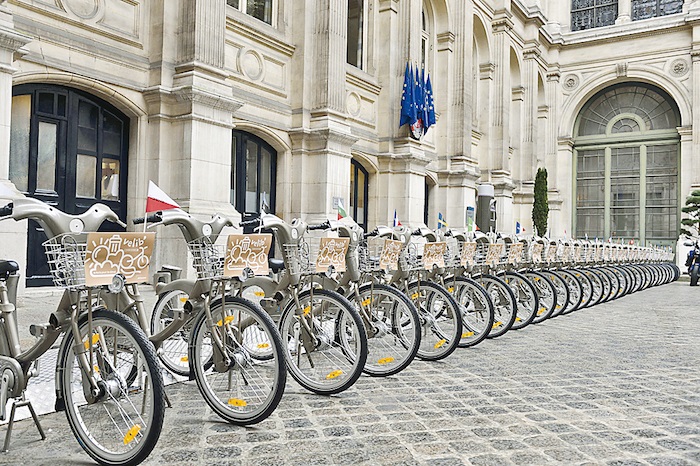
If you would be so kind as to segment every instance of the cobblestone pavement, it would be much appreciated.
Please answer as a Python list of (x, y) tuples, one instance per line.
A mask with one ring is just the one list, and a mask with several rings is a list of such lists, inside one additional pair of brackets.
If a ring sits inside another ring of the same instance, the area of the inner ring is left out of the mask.
[[(527, 465), (562, 464), (651, 465), (700, 464), (700, 328), (697, 303), (700, 290), (683, 283), (674, 283), (550, 320), (455, 353), (444, 362), (416, 362), (399, 375), (388, 378), (362, 377), (353, 389), (329, 398), (312, 395), (290, 381), (279, 409), (267, 420), (251, 429), (232, 426), (218, 420), (202, 400), (193, 382), (172, 385), (167, 389), (176, 407), (166, 411), (165, 425), (158, 445), (145, 464), (278, 465), (332, 464)], [(40, 417), (49, 437), (43, 443), (29, 420), (16, 424), (10, 453), (0, 454), (0, 463), (41, 465), (90, 464), (71, 433), (63, 413)]]

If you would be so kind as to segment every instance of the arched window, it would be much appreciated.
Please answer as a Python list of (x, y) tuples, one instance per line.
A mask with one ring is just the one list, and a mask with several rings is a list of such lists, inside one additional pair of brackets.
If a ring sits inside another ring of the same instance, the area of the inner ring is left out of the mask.
[(673, 100), (665, 92), (651, 85), (640, 83), (624, 83), (603, 90), (590, 99), (579, 115), (574, 147), (576, 182), (575, 230), (578, 237), (601, 238), (616, 237), (656, 243), (671, 243), (678, 236), (679, 200), (678, 171), (679, 161), (679, 136), (676, 128), (680, 125), (679, 111)]
[(252, 134), (240, 131), (233, 131), (232, 140), (231, 202), (240, 213), (260, 213), (263, 204), (269, 213), (275, 213), (276, 185), (276, 171), (277, 153), (270, 145), (260, 138)]
[(429, 5), (424, 2), (421, 17), (421, 66), (427, 70), (432, 69), (433, 35), (432, 18), (431, 10), (429, 9)]
[(614, 25), (618, 12), (618, 0), (572, 0), (571, 21), (571, 30), (576, 31), (611, 25)]
[(663, 16), (682, 12), (684, 0), (632, 0), (632, 19), (633, 21), (646, 19), (654, 17)]
[[(126, 201), (129, 119), (110, 104), (85, 92), (61, 86), (33, 84), (14, 87), (12, 100), (9, 169), (9, 178), (19, 190), (28, 196), (39, 199), (63, 211), (73, 214), (83, 213), (97, 201), (106, 204), (122, 218), (126, 219)], [(36, 222), (30, 221), (28, 231), (27, 286), (51, 285), (51, 280), (41, 244), (47, 238)]]
[(357, 223), (362, 226), (365, 231), (367, 231), (368, 223), (368, 213), (367, 209), (369, 180), (368, 172), (357, 160), (351, 159), (350, 200), (350, 214)]
[(366, 0), (348, 0), (347, 35), (347, 63), (348, 63), (360, 69), (365, 69), (364, 61), (365, 57), (364, 51), (366, 28), (366, 11), (365, 4)]

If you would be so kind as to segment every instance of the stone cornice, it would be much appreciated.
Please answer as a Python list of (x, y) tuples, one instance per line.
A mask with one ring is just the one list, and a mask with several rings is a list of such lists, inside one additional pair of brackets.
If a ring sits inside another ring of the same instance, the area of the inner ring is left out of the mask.
[(521, 0), (511, 0), (511, 8), (518, 13), (519, 13), (522, 18), (529, 22), (533, 22), (538, 28), (546, 24), (547, 20), (543, 13), (541, 9), (538, 5), (524, 5)]
[(563, 45), (567, 48), (571, 48), (587, 46), (599, 42), (609, 42), (616, 39), (634, 39), (668, 34), (670, 29), (685, 29), (691, 26), (683, 15), (677, 14), (655, 18), (654, 20), (636, 21), (629, 23), (621, 24), (589, 29), (582, 31), (562, 33)]
[(32, 37), (20, 33), (12, 29), (0, 25), (0, 49), (9, 50), (13, 52), (18, 51), (22, 47), (33, 41)]
[(381, 87), (373, 76), (367, 74), (350, 65), (346, 65), (346, 79), (347, 83), (366, 91), (373, 95), (378, 96), (381, 91)]
[(292, 56), (296, 48), (295, 46), (287, 43), (280, 38), (275, 37), (259, 29), (250, 26), (241, 22), (235, 21), (232, 17), (227, 17), (226, 24), (227, 31), (229, 31), (253, 41), (257, 43), (263, 44), (267, 47), (288, 57)]

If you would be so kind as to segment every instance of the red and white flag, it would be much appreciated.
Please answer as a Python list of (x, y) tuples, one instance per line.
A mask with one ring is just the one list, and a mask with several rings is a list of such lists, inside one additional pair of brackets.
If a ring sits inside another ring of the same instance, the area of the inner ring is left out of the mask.
[(148, 192), (146, 206), (146, 213), (179, 208), (181, 207), (173, 200), (153, 182), (149, 180)]

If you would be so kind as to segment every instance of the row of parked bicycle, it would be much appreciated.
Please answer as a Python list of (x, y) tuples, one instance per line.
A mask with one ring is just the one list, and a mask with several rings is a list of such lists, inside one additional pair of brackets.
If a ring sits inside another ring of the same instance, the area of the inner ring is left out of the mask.
[[(680, 274), (670, 250), (601, 242), (548, 240), (400, 227), (379, 227), (367, 233), (349, 217), (311, 226), (296, 218), (290, 224), (269, 212), (238, 226), (256, 230), (256, 234), (223, 235), (234, 223), (219, 214), (203, 222), (176, 208), (133, 220), (134, 224), (178, 226), (191, 254), (197, 278), (180, 278), (180, 269), (165, 266), (159, 274), (155, 309), (146, 309), (133, 271), (148, 264), (148, 234), (125, 237), (115, 234), (109, 238), (92, 236), (106, 220), (124, 226), (110, 209), (98, 203), (81, 215), (69, 215), (34, 199), (18, 199), (0, 210), (0, 217), (37, 220), (50, 239), (45, 244), (52, 277), (66, 291), (48, 323), (30, 327), (37, 342), (27, 351), (20, 348), (14, 305), (10, 298), (20, 268), (13, 261), (0, 261), (0, 420), (5, 420), (7, 399), (15, 399), (5, 442), (8, 449), (15, 406), (31, 404), (23, 398), (28, 380), (38, 372), (37, 359), (64, 335), (59, 345), (56, 369), (56, 409), (66, 411), (69, 424), (84, 450), (101, 465), (138, 464), (150, 454), (160, 434), (167, 398), (157, 357), (170, 372), (193, 379), (210, 407), (220, 416), (233, 424), (248, 425), (262, 421), (275, 410), (283, 394), (287, 373), (309, 391), (329, 395), (349, 389), (361, 375), (384, 376), (400, 373), (416, 358), (439, 361), (461, 347), (468, 347), (526, 326), (677, 279)], [(129, 270), (112, 275), (108, 284), (91, 285), (91, 272), (108, 270)], [(281, 259), (267, 257), (271, 248)], [(139, 253), (124, 249), (136, 245)], [(33, 420), (44, 437), (36, 415)]]

